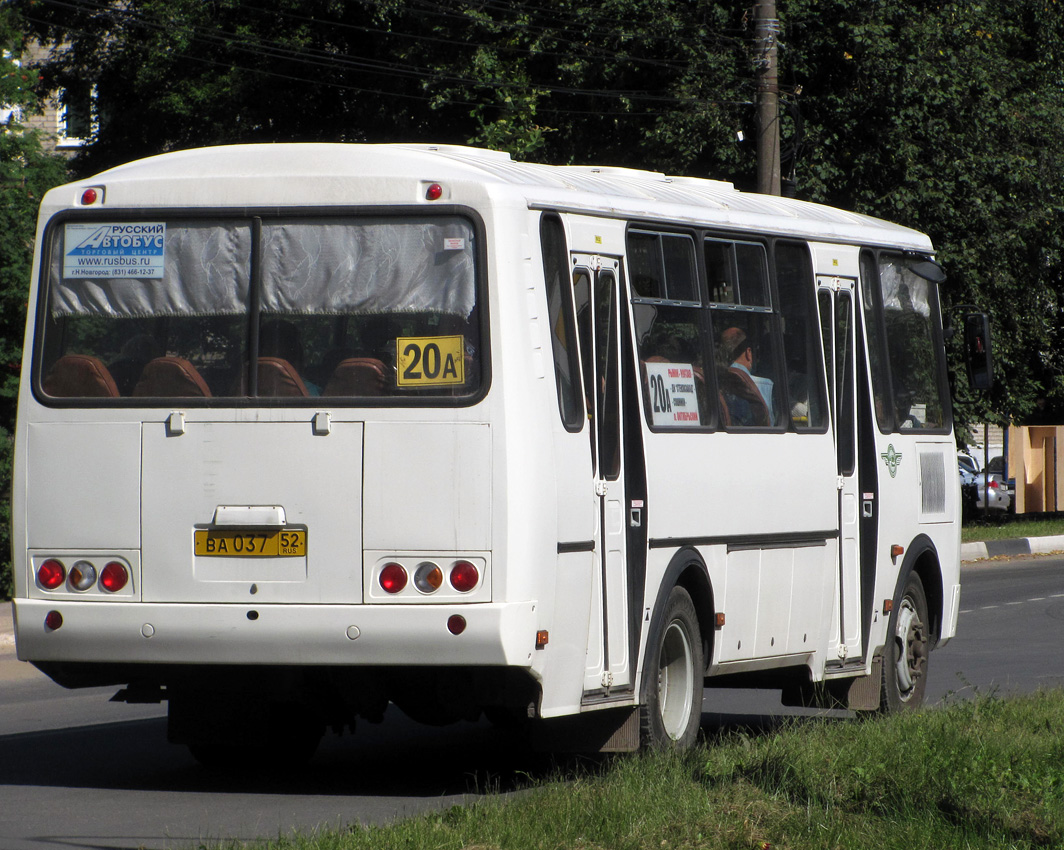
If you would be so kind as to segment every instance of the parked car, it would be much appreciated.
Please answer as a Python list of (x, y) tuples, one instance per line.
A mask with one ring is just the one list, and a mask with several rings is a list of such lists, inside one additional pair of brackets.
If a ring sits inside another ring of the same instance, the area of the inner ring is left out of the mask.
[[(988, 503), (989, 510), (995, 512), (1007, 512), (1012, 506), (1012, 495), (1002, 473), (994, 471), (994, 462), (1000, 459), (996, 458), (988, 465), (986, 474), (981, 470), (975, 460), (970, 455), (958, 452), (958, 463), (964, 505), (969, 510), (973, 509), (981, 511)], [(1003, 458), (997, 468), (1003, 470)]]

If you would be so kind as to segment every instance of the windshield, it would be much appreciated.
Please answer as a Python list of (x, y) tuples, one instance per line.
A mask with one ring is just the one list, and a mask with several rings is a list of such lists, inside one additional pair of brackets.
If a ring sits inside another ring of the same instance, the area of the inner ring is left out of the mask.
[(342, 217), (247, 218), (68, 221), (52, 226), (47, 241), (48, 275), (36, 373), (44, 396), (56, 398), (137, 399), (142, 403), (171, 398), (383, 398), (389, 403), (408, 398), (471, 396), (480, 387), (481, 347), (475, 264), (475, 233), (471, 221), (460, 217)]

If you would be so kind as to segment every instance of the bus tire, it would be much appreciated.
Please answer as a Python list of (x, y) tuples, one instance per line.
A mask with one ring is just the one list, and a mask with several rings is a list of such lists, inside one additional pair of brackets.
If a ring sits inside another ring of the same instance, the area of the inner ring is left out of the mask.
[(690, 596), (683, 587), (675, 586), (670, 593), (663, 613), (661, 626), (648, 650), (640, 703), (641, 743), (648, 748), (688, 748), (694, 744), (700, 727), (704, 667), (701, 636), (696, 611)]
[(899, 596), (895, 599), (888, 626), (888, 638), (884, 652), (880, 709), (887, 714), (918, 709), (922, 705), (926, 688), (930, 647), (928, 607), (922, 581), (916, 572), (910, 572)]

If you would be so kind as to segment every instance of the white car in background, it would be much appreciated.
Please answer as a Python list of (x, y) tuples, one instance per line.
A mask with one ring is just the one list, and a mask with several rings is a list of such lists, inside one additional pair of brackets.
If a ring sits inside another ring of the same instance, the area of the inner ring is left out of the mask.
[(958, 452), (958, 463), (963, 495), (972, 491), (965, 488), (973, 488), (975, 494), (974, 507), (981, 511), (987, 503), (984, 493), (989, 493), (989, 511), (1006, 513), (1012, 506), (1012, 494), (1002, 473), (992, 471), (998, 458), (994, 458), (988, 466), (988, 471), (985, 475), (973, 457), (963, 452)]

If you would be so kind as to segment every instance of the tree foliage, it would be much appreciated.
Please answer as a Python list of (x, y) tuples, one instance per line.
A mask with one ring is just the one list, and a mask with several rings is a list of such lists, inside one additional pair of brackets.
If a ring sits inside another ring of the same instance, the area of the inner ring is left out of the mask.
[(66, 159), (43, 151), (40, 138), (22, 126), (22, 119), (39, 110), (41, 105), (36, 89), (37, 73), (23, 66), (19, 61), (23, 46), (22, 28), (8, 9), (0, 7), (0, 104), (4, 105), (6, 123), (0, 130), (0, 495), (0, 599), (7, 598), (12, 588), (6, 553), (10, 551), (10, 509), (7, 499), (10, 488), (10, 462), (26, 314), (28, 288), (30, 279), (37, 208), (44, 191), (66, 180)]
[(1039, 394), (1054, 400), (1064, 422), (1064, 357), (1061, 291), (1062, 191), (1064, 184), (1064, 18), (1057, 3), (1047, 1), (919, 4), (886, 0), (874, 3), (792, 1), (787, 4), (791, 46), (786, 55), (793, 85), (800, 85), (807, 130), (807, 161), (802, 170), (802, 191), (817, 199), (904, 223), (930, 233), (951, 278), (944, 288), (946, 304), (977, 304), (992, 315), (1000, 381), (988, 405), (980, 400), (963, 412), (1003, 421), (1031, 414)]
[[(34, 36), (53, 47), (52, 58), (41, 67), (41, 89), (95, 92), (98, 130), (74, 164), (83, 174), (160, 151), (206, 144), (287, 141), (428, 141), (501, 147), (521, 158), (554, 162), (591, 162), (724, 178), (750, 189), (754, 167), (756, 55), (750, 7), (713, 0), (506, 0), (261, 0), (13, 0)], [(779, 0), (784, 143), (800, 196), (908, 224), (931, 233), (951, 278), (943, 293), (948, 304), (974, 303), (993, 314), (1000, 381), (991, 401), (962, 399), (962, 415), (1023, 419), (1043, 394), (1064, 413), (1060, 187), (1064, 185), (1064, 16), (1056, 0), (937, 0)]]

